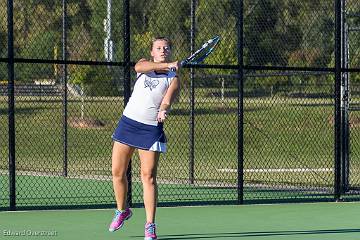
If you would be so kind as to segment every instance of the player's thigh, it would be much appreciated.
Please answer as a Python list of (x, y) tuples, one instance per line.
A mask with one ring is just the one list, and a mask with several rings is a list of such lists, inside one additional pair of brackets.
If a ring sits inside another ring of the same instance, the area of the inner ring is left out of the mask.
[(154, 176), (156, 176), (158, 163), (159, 159), (160, 153), (158, 152), (143, 150), (139, 149), (139, 155), (141, 163), (141, 174), (149, 176), (149, 175)]
[(113, 175), (124, 174), (126, 171), (130, 160), (134, 151), (134, 148), (124, 144), (114, 141), (113, 145), (112, 158), (112, 169)]

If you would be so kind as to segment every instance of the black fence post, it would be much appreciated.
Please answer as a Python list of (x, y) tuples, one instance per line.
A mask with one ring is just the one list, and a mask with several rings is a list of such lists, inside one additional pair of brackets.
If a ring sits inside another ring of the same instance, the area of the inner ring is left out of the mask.
[(7, 16), (8, 38), (8, 99), (8, 106), (9, 142), (9, 160), (8, 158), (9, 166), (9, 196), (10, 210), (16, 210), (16, 176), (15, 143), (15, 113), (14, 78), (14, 42), (13, 19), (13, 0), (7, 0)]
[(341, 142), (342, 144), (341, 137), (341, 77), (342, 73), (341, 64), (341, 0), (335, 0), (335, 111), (334, 115), (335, 119), (334, 130), (335, 149), (334, 176), (334, 197), (336, 201), (340, 200), (341, 194)]
[(62, 85), (63, 103), (63, 156), (63, 176), (66, 177), (68, 176), (68, 146), (67, 125), (67, 117), (68, 119), (67, 112), (67, 80), (68, 76), (67, 69), (67, 18), (67, 4), (66, 0), (62, 0), (62, 10), (63, 14), (62, 19), (62, 60), (64, 61), (63, 68), (63, 72), (62, 76), (63, 76), (62, 82), (63, 86)]
[(244, 66), (243, 55), (243, 23), (244, 19), (243, 14), (243, 0), (238, 3), (239, 4), (238, 8), (237, 33), (237, 41), (238, 49), (237, 53), (238, 63), (238, 147), (237, 152), (238, 150), (237, 177), (237, 183), (238, 203), (243, 205), (243, 183), (244, 185), (243, 176), (243, 164), (244, 166), (243, 157), (243, 144), (244, 146), (243, 137), (243, 117), (244, 119), (243, 110), (243, 85), (244, 81), (243, 76), (244, 78), (243, 71)]
[[(124, 0), (123, 3), (124, 25), (123, 24), (124, 36), (124, 47), (123, 52), (124, 56), (124, 69), (123, 73), (124, 81), (124, 104), (125, 106), (128, 102), (131, 94), (130, 77), (130, 59), (131, 61), (130, 54), (131, 54), (130, 49), (130, 4), (129, 0)], [(132, 169), (131, 164), (132, 166), (131, 159), (130, 161), (127, 173), (128, 183), (128, 188), (127, 199), (129, 206), (132, 206)]]
[[(342, 158), (341, 167), (341, 178), (342, 194), (349, 190), (349, 162), (350, 140), (349, 117), (349, 72), (342, 72), (341, 83), (342, 87), (341, 96), (341, 119), (342, 149), (341, 154)], [(342, 62), (341, 66), (343, 69), (348, 68), (348, 58), (347, 50), (348, 52), (347, 43), (347, 39), (348, 37), (346, 24), (346, 0), (342, 0), (341, 3), (342, 4), (341, 9), (341, 63)]]
[[(194, 139), (195, 131), (195, 108), (194, 110), (195, 104), (195, 94), (194, 77), (194, 73), (195, 73), (193, 68), (191, 68), (190, 71), (190, 132), (189, 136), (190, 144), (189, 165), (189, 183), (192, 184), (194, 183), (194, 172), (195, 158), (194, 153), (195, 137)], [(190, 37), (190, 41), (191, 47), (190, 45), (191, 55), (194, 51), (195, 47), (195, 42), (196, 20), (196, 14), (195, 16), (196, 2), (198, 0), (191, 0), (191, 24)]]

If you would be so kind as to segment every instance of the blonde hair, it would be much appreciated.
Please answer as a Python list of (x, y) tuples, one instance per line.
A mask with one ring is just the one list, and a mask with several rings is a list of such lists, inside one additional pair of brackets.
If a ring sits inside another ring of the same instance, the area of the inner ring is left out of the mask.
[(159, 37), (154, 37), (152, 40), (151, 47), (150, 49), (154, 48), (153, 47), (154, 42), (160, 40), (166, 41), (168, 44), (171, 50), (172, 48), (172, 44), (171, 40), (166, 37), (161, 36)]

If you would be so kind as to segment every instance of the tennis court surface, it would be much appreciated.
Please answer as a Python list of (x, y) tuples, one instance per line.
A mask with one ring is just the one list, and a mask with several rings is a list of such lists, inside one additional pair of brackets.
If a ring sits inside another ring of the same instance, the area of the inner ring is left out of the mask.
[[(334, 239), (349, 240), (360, 239), (360, 203), (305, 203), (300, 204), (249, 205), (233, 206), (178, 207), (170, 208), (158, 208), (157, 222), (158, 228), (158, 235), (160, 240), (180, 239), (241, 239), (258, 240), (262, 239), (271, 240), (288, 239), (301, 240), (305, 239), (328, 240)], [(127, 221), (122, 229), (113, 233), (107, 232), (108, 225), (113, 216), (113, 210), (109, 209), (101, 210), (60, 210), (0, 212), (0, 239), (64, 239), (68, 240), (75, 239), (143, 239), (143, 230), (145, 217), (143, 208), (135, 208), (133, 217)]]

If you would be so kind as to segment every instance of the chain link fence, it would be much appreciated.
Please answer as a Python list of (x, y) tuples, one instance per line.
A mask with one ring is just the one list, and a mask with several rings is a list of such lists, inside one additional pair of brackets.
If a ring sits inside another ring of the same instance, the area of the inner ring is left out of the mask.
[[(149, 56), (151, 39), (156, 36), (167, 36), (174, 42), (173, 59), (182, 59), (208, 39), (216, 35), (221, 36), (221, 43), (203, 65), (181, 69), (181, 93), (173, 107), (165, 128), (169, 144), (169, 151), (161, 156), (158, 173), (159, 205), (231, 204), (235, 203), (308, 201), (359, 200), (360, 175), (359, 114), (360, 87), (358, 51), (360, 19), (359, 4), (353, 1), (342, 1), (343, 14), (341, 24), (336, 19), (336, 13), (342, 13), (337, 1), (317, 1), (263, 0), (249, 1), (187, 0), (59, 1), (0, 1), (0, 168), (1, 174), (0, 209), (9, 209), (115, 206), (111, 180), (111, 135), (121, 115), (135, 80), (133, 66), (138, 59)], [(131, 205), (142, 205), (142, 192), (138, 154), (134, 154), (131, 166)], [(12, 88), (14, 92), (14, 133), (10, 129)], [(13, 39), (9, 27), (7, 9), (13, 12)], [(341, 79), (335, 78), (337, 58), (341, 58)], [(14, 80), (9, 75), (12, 56), (14, 60)], [(336, 36), (341, 40), (341, 56), (335, 54), (338, 44)], [(11, 151), (11, 139), (15, 135), (15, 156)], [(14, 49), (8, 49), (8, 41), (13, 41)], [(15, 163), (15, 176), (11, 169), (11, 163)], [(341, 25), (341, 37), (335, 30)], [(336, 94), (341, 90), (341, 98)]]

